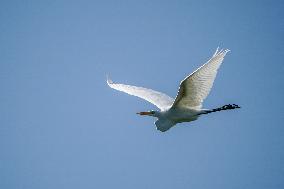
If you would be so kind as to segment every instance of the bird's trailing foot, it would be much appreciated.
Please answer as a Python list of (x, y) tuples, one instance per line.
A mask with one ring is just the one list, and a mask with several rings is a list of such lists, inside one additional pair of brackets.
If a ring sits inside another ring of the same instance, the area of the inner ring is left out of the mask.
[(225, 105), (221, 107), (222, 110), (233, 109), (239, 108), (241, 107), (235, 104), (230, 105), (232, 104), (227, 104), (229, 105)]
[(227, 104), (229, 105), (225, 105), (221, 107), (210, 110), (207, 110), (204, 112), (200, 114), (206, 114), (215, 112), (219, 111), (228, 110), (234, 109), (241, 108), (241, 107), (235, 104)]

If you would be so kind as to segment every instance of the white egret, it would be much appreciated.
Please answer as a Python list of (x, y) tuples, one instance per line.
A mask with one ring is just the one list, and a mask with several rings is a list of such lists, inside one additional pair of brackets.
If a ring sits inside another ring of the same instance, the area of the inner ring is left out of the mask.
[(114, 83), (108, 77), (107, 84), (112, 88), (124, 92), (131, 95), (139, 97), (153, 104), (158, 107), (161, 111), (152, 111), (142, 112), (136, 113), (140, 115), (145, 115), (152, 116), (158, 118), (155, 124), (158, 130), (165, 132), (178, 123), (184, 122), (188, 122), (192, 121), (197, 120), (200, 115), (206, 114), (219, 111), (240, 108), (237, 104), (231, 104), (225, 105), (221, 107), (213, 109), (202, 109), (202, 104), (204, 100), (208, 95), (212, 87), (218, 70), (225, 56), (229, 51), (228, 49), (219, 51), (218, 48), (210, 60), (195, 71), (184, 79), (181, 83), (176, 98), (174, 99), (165, 94), (150, 89), (128, 85)]

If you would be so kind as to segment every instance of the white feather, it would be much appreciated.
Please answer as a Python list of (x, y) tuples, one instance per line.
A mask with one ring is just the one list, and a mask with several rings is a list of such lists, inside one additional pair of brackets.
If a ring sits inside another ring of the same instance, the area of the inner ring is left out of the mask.
[(213, 85), (218, 69), (223, 61), (224, 57), (229, 50), (224, 50), (218, 51), (218, 47), (212, 58), (206, 63), (191, 74), (188, 76), (181, 82), (179, 90), (177, 96), (173, 105), (173, 107), (180, 107), (194, 109), (200, 109), (204, 100), (208, 95)]
[(108, 85), (112, 88), (126, 93), (131, 95), (139, 97), (153, 104), (158, 107), (162, 111), (170, 108), (174, 101), (174, 99), (165, 94), (162, 93), (154, 90), (141, 87), (134, 86), (122, 84), (118, 84), (114, 83), (109, 79), (107, 79), (107, 81)]

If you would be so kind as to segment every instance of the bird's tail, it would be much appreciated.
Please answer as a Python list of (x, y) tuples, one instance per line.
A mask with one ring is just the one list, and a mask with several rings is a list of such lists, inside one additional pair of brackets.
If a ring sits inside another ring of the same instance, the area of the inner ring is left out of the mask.
[(206, 110), (203, 112), (199, 114), (206, 114), (220, 111), (227, 110), (236, 109), (241, 107), (235, 104), (227, 104), (229, 105), (225, 105), (221, 107), (209, 110)]

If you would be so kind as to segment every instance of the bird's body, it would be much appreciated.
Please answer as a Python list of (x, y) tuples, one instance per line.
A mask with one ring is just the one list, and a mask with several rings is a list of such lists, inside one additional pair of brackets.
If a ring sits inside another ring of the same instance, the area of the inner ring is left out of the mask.
[(164, 118), (165, 117), (176, 123), (187, 122), (193, 121), (197, 119), (200, 113), (204, 111), (205, 110), (199, 110), (183, 108), (170, 108), (170, 109), (163, 112), (162, 113), (162, 117), (164, 114)]
[(163, 132), (166, 131), (178, 123), (186, 122), (190, 122), (198, 119), (199, 115), (199, 113), (205, 111), (203, 110), (198, 110), (182, 108), (170, 108), (170, 109), (160, 112), (156, 115), (158, 119), (155, 123), (156, 126), (158, 130), (163, 131)]
[(218, 51), (218, 48), (213, 56), (209, 61), (199, 68), (194, 72), (188, 76), (181, 82), (179, 90), (176, 98), (174, 99), (170, 97), (165, 94), (146, 88), (114, 83), (109, 79), (107, 81), (108, 85), (112, 88), (144, 99), (158, 107), (162, 111), (155, 111), (141, 112), (137, 114), (143, 115), (147, 115), (157, 117), (158, 119), (155, 123), (157, 129), (163, 132), (167, 131), (177, 123), (186, 122), (190, 122), (198, 119), (199, 116), (210, 113), (218, 111), (240, 108), (238, 105), (226, 105), (219, 108), (208, 110), (210, 109), (202, 109), (202, 105), (203, 101), (209, 93), (213, 85), (218, 69), (223, 61), (224, 57), (229, 50), (224, 50)]

